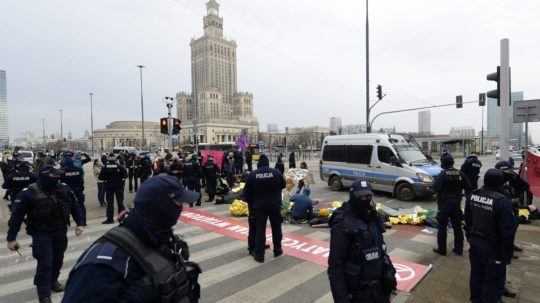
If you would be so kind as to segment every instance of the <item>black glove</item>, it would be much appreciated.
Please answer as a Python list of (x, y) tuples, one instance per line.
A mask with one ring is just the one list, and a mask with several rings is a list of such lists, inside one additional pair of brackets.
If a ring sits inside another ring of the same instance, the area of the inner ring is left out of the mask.
[(382, 289), (385, 294), (390, 295), (391, 293), (397, 289), (397, 280), (395, 276), (396, 272), (396, 271), (388, 257), (385, 263), (384, 271), (382, 281)]

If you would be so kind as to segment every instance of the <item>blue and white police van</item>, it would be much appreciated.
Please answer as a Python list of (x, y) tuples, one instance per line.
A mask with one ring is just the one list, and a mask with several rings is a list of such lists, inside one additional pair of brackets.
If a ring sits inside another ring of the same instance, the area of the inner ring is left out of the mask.
[(360, 179), (367, 180), (374, 190), (391, 193), (400, 200), (409, 201), (419, 197), (433, 196), (433, 185), (434, 179), (442, 170), (437, 163), (427, 158), (415, 144), (411, 144), (402, 135), (376, 134), (358, 134), (352, 135), (329, 136), (325, 138), (321, 150), (320, 172), (321, 180), (326, 181), (333, 190), (339, 190), (345, 187), (349, 187), (356, 180)]

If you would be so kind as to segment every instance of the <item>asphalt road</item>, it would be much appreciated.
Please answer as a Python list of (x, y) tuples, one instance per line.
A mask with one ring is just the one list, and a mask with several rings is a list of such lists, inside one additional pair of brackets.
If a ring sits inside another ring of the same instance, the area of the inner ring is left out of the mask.
[[(274, 302), (284, 303), (315, 302), (319, 303), (332, 302), (326, 271), (322, 266), (287, 255), (275, 259), (267, 252), (265, 264), (258, 264), (248, 256), (245, 243), (196, 226), (181, 223), (176, 226), (176, 231), (184, 236), (191, 248), (193, 259), (201, 264), (204, 272), (201, 277), (202, 291), (202, 302), (232, 302), (237, 303)], [(31, 255), (30, 238), (26, 236), (23, 229), (19, 235), (22, 257), (7, 250), (5, 238), (0, 242), (0, 303), (37, 302), (33, 282), (35, 263)], [(73, 231), (69, 231), (69, 244), (61, 277), (64, 282), (67, 278), (69, 271), (83, 251), (94, 241), (111, 227), (99, 224), (104, 219), (105, 209), (97, 205), (95, 179), (87, 168), (86, 181), (86, 191), (88, 215), (88, 226), (81, 237), (75, 237)], [(413, 262), (428, 265), (439, 257), (430, 252), (435, 240), (433, 231), (404, 231), (398, 227), (386, 233), (385, 237), (390, 255)], [(322, 241), (329, 241), (329, 230), (324, 228), (312, 228), (306, 225), (294, 225), (284, 224), (284, 232)], [(317, 183), (312, 188), (312, 196), (316, 199), (323, 201), (347, 200), (348, 191), (332, 192), (326, 184), (317, 179)], [(434, 200), (407, 202), (397, 201), (389, 195), (377, 193), (375, 197), (376, 201), (391, 207), (409, 207), (417, 205), (427, 208), (437, 208)], [(216, 216), (229, 218), (228, 205), (215, 205), (207, 203), (203, 205), (202, 209)], [(6, 234), (8, 211), (3, 204), (0, 210), (1, 231)], [(126, 190), (126, 203), (131, 206), (134, 196)], [(494, 160), (484, 159), (484, 168), (493, 166)], [(309, 165), (317, 176), (316, 162), (310, 160)], [(405, 302), (400, 292), (393, 302)], [(60, 302), (61, 295), (55, 295), (52, 302)]]

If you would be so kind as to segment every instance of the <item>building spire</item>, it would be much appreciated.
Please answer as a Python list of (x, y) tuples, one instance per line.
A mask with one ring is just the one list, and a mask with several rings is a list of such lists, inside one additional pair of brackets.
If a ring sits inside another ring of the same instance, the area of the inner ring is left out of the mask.
[(208, 15), (214, 15), (218, 16), (219, 14), (219, 7), (220, 7), (219, 3), (215, 0), (209, 0), (206, 5), (207, 7)]

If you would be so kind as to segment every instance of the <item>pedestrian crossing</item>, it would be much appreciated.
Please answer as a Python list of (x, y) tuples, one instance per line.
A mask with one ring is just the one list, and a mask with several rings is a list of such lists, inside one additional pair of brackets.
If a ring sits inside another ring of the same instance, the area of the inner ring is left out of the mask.
[[(200, 280), (202, 291), (201, 302), (240, 303), (264, 303), (268, 302), (279, 303), (314, 303), (332, 302), (326, 269), (316, 264), (288, 256), (274, 258), (271, 250), (267, 251), (264, 264), (257, 263), (248, 254), (246, 241), (235, 240), (218, 233), (211, 232), (196, 226), (179, 223), (175, 228), (176, 233), (181, 235), (190, 246), (191, 260), (198, 262), (203, 270)], [(21, 231), (18, 241), (21, 245), (21, 256), (6, 249), (6, 241), (0, 241), (0, 303), (16, 303), (37, 302), (33, 280), (35, 261), (31, 256), (31, 239)], [(88, 220), (88, 226), (80, 237), (76, 237), (72, 230), (68, 234), (69, 242), (64, 261), (64, 266), (60, 276), (60, 281), (66, 281), (70, 271), (83, 251), (113, 226), (100, 224), (103, 218)], [(284, 233), (297, 233), (309, 238), (324, 241), (329, 241), (329, 229), (313, 229), (306, 225), (295, 225), (283, 224)], [(213, 206), (204, 209), (216, 215), (227, 215), (227, 205)], [(53, 294), (53, 302), (60, 302), (63, 294)], [(418, 244), (426, 243), (427, 238), (419, 238)], [(247, 218), (239, 218), (241, 222)], [(407, 252), (396, 251), (401, 254)]]

